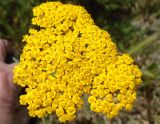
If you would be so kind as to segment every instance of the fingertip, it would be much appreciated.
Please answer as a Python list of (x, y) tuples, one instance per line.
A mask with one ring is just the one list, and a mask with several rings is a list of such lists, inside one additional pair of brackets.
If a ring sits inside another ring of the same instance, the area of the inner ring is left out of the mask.
[(11, 63), (13, 64), (9, 64), (10, 69), (12, 69), (18, 64), (16, 63)]
[(6, 59), (8, 53), (12, 53), (13, 51), (12, 45), (10, 41), (9, 43), (9, 41), (4, 39), (0, 39), (0, 61), (4, 62)]

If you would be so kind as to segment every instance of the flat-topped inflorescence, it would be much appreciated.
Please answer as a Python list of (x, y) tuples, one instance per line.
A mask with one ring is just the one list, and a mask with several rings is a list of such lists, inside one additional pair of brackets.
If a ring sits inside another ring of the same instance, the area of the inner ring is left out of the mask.
[(26, 44), (21, 55), (19, 64), (14, 68), (14, 81), (19, 85), (26, 88), (26, 94), (20, 95), (20, 105), (28, 105), (29, 114), (33, 117), (37, 116), (42, 117), (48, 114), (56, 113), (59, 118), (60, 122), (70, 121), (76, 117), (76, 112), (82, 107), (83, 103), (82, 94), (88, 94), (89, 96), (88, 101), (90, 104), (91, 111), (98, 112), (105, 114), (109, 119), (115, 116), (123, 109), (130, 110), (136, 98), (136, 88), (141, 82), (141, 72), (137, 65), (134, 65), (133, 60), (129, 55), (118, 53), (116, 44), (112, 42), (109, 34), (95, 25), (91, 17), (83, 7), (70, 4), (63, 4), (59, 2), (47, 2), (33, 8), (33, 14), (34, 16), (32, 20), (33, 28), (29, 30), (29, 34), (24, 36), (23, 40)]

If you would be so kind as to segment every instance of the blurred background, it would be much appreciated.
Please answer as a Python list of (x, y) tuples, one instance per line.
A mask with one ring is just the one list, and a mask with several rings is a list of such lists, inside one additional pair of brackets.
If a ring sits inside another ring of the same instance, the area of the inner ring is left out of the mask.
[[(67, 3), (71, 3), (84, 6), (88, 11), (91, 15), (97, 25), (101, 28), (105, 29), (111, 34), (113, 41), (117, 43), (119, 50), (124, 53), (129, 53), (135, 60), (136, 64), (138, 64), (141, 69), (143, 73), (143, 82), (138, 90), (138, 95), (137, 100), (134, 105), (134, 109), (130, 113), (122, 112), (119, 115), (119, 116), (111, 120), (106, 119), (103, 115), (99, 114), (92, 113), (88, 111), (88, 107), (84, 107), (81, 112), (79, 112), (77, 119), (69, 124), (160, 124), (160, 0), (61, 0), (62, 2)], [(35, 6), (48, 0), (0, 0), (0, 38), (9, 39), (7, 40), (11, 41), (15, 50), (14, 56), (18, 59), (20, 54), (23, 47), (22, 40), (23, 35), (27, 33), (30, 26), (30, 22), (32, 17), (32, 8)], [(58, 124), (58, 121), (54, 115), (49, 117), (41, 119), (35, 118), (31, 120), (30, 124)]]

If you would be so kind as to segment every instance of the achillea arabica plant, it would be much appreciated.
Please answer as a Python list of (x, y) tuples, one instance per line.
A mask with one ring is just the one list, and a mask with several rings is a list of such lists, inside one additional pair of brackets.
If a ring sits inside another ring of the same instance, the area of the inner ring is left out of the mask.
[(83, 103), (82, 94), (89, 94), (88, 102), (90, 103), (90, 109), (95, 112), (102, 113), (109, 118), (116, 116), (121, 109), (131, 110), (136, 97), (136, 91), (137, 87), (141, 82), (141, 72), (137, 65), (134, 65), (133, 60), (128, 54), (122, 54), (118, 53), (115, 43), (112, 42), (109, 34), (95, 25), (91, 17), (83, 7), (69, 4), (63, 4), (59, 2), (46, 2), (34, 8), (33, 11), (34, 16), (32, 20), (32, 24), (39, 27), (39, 31), (35, 28), (29, 30), (29, 34), (24, 36), (23, 40), (26, 44), (20, 59), (20, 63), (14, 68), (14, 81), (19, 85), (26, 88), (26, 94), (20, 96), (20, 105), (28, 105), (29, 114), (33, 117), (37, 116), (42, 117), (48, 114), (56, 113), (59, 118), (60, 122), (63, 122), (74, 119), (78, 110), (82, 107)]

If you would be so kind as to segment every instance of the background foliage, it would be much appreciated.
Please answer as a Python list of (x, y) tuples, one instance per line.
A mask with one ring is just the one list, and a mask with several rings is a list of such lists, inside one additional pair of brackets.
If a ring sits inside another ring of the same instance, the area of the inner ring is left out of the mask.
[[(118, 47), (121, 52), (128, 52), (134, 57), (136, 62), (140, 67), (143, 72), (143, 83), (139, 89), (138, 96), (135, 106), (132, 112), (128, 113), (122, 112), (119, 117), (112, 120), (108, 120), (101, 115), (90, 113), (86, 106), (80, 113), (77, 119), (70, 123), (83, 123), (124, 124), (160, 124), (160, 29), (160, 0), (96, 0), (60, 0), (66, 3), (71, 3), (81, 5), (85, 7), (91, 15), (98, 26), (106, 30), (112, 35), (113, 41), (117, 43)], [(30, 20), (32, 16), (32, 7), (47, 1), (45, 0), (0, 0), (0, 38), (4, 38), (9, 40), (12, 42), (15, 49), (15, 56), (18, 58), (23, 47), (21, 40), (23, 35), (27, 33), (28, 29), (31, 25), (30, 24)], [(46, 118), (41, 120), (35, 119), (30, 123), (41, 123), (45, 124), (58, 123), (53, 115), (49, 118)]]

